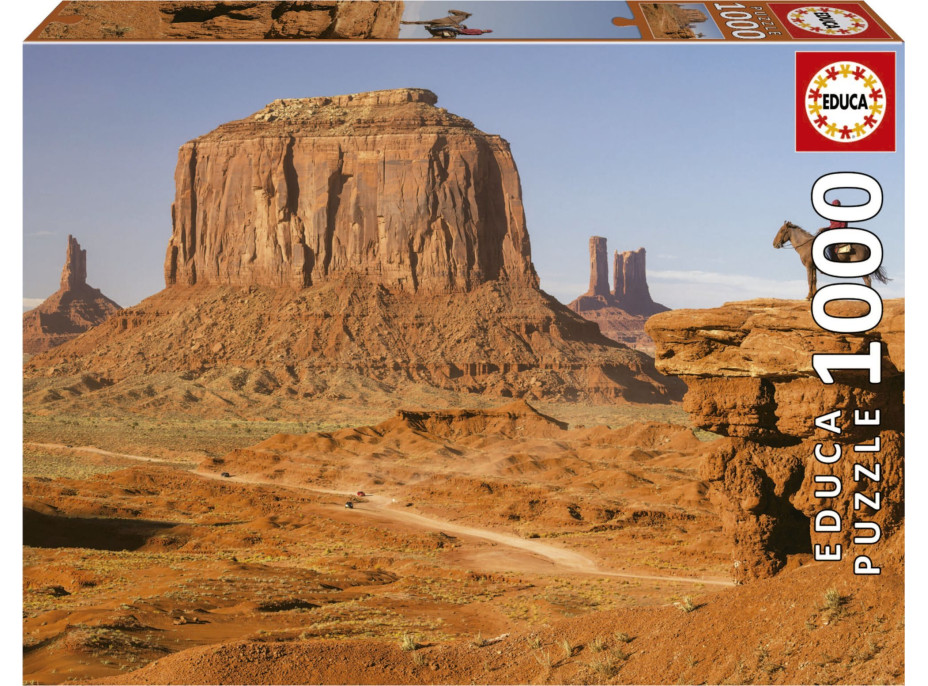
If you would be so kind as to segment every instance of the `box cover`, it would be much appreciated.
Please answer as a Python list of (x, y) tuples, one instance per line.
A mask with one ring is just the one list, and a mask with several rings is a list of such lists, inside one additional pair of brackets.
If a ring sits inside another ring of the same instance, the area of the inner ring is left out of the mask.
[(24, 42), (23, 349), (23, 680), (38, 683), (898, 683), (904, 681), (904, 79), (902, 40), (867, 3), (528, 1), (80, 1), (60, 3)]

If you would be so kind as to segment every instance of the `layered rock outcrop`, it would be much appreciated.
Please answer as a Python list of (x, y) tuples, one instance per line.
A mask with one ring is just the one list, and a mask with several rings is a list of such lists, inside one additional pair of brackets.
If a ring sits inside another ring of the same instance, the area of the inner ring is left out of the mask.
[(66, 259), (62, 272), (59, 290), (36, 307), (23, 315), (23, 353), (34, 354), (47, 350), (74, 338), (85, 331), (101, 323), (122, 308), (118, 304), (87, 284), (86, 250), (82, 250), (76, 238), (69, 235)]
[(310, 0), (306, 1), (228, 0), (159, 1), (155, 0), (111, 1), (75, 0), (56, 9), (49, 22), (33, 37), (42, 40), (217, 40), (397, 39), (405, 3), (400, 1)]
[(264, 39), (397, 39), (399, 32), (399, 23), (402, 17), (404, 3), (391, 1), (359, 2), (352, 0), (316, 0), (301, 2), (269, 2), (259, 0), (252, 2), (159, 2), (164, 27), (164, 38), (257, 40)]
[(569, 303), (568, 307), (581, 316), (596, 323), (604, 336), (651, 354), (655, 351), (653, 342), (644, 329), (645, 322), (649, 316), (669, 309), (651, 298), (646, 276), (646, 252), (644, 248), (633, 251), (613, 252), (613, 283), (610, 291), (607, 257), (607, 238), (594, 236), (590, 238), (590, 286), (588, 292)]
[(641, 3), (639, 6), (644, 15), (655, 38), (662, 39), (684, 40), (697, 38), (696, 33), (691, 26), (709, 21), (707, 15), (698, 9), (690, 9), (682, 7), (679, 3), (662, 2), (658, 3)]
[(254, 115), (226, 125), (181, 147), (177, 169), (173, 227), (165, 264), (166, 285), (217, 284), (307, 287), (340, 274), (364, 274), (370, 281), (409, 292), (446, 292), (467, 290), (491, 280), (529, 286), (538, 285), (532, 265), (518, 174), (507, 143), (498, 136), (482, 133), (469, 121), (436, 107), (436, 94), (422, 89), (400, 89), (344, 96), (275, 101)]
[(436, 95), (420, 88), (275, 102), (253, 116), (227, 124), (181, 147), (171, 235), (165, 265), (166, 289), (83, 337), (26, 365), (25, 402), (64, 404), (91, 379), (109, 393), (139, 410), (170, 407), (205, 413), (252, 413), (257, 406), (302, 411), (308, 399), (390, 396), (393, 403), (420, 389), (554, 400), (669, 402), (682, 399), (683, 383), (656, 373), (651, 358), (603, 337), (596, 328), (538, 288), (522, 206), (520, 182), (507, 142), (436, 106)]
[[(683, 403), (696, 426), (728, 437), (710, 445), (701, 472), (711, 486), (710, 492), (735, 543), (735, 577), (743, 581), (772, 575), (786, 564), (790, 555), (812, 553), (812, 545), (842, 546), (845, 565), (850, 565), (856, 555), (872, 555), (875, 564), (899, 568), (901, 547), (886, 542), (903, 533), (904, 406), (904, 300), (885, 300), (883, 319), (876, 328), (862, 335), (833, 334), (822, 329), (812, 319), (808, 303), (802, 301), (754, 300), (707, 310), (675, 310), (651, 317), (646, 328), (656, 342), (656, 367), (664, 373), (678, 375), (689, 387)], [(864, 371), (835, 372), (835, 384), (824, 385), (812, 367), (812, 354), (864, 354), (873, 340), (881, 343), (883, 351), (880, 383), (870, 383)], [(833, 532), (814, 532), (813, 519), (826, 508), (839, 513), (841, 530)], [(854, 537), (870, 534), (853, 528), (854, 523), (873, 522), (881, 528), (881, 544), (854, 543)], [(830, 315), (851, 316), (867, 311), (863, 303), (844, 302), (829, 306)], [(816, 444), (823, 444), (826, 456), (841, 446), (842, 458), (830, 466), (815, 458)], [(838, 435), (816, 426), (815, 419), (836, 411)], [(853, 466), (858, 463), (871, 470), (880, 462), (881, 483), (862, 478)], [(855, 493), (873, 499), (875, 490), (880, 492), (879, 510), (855, 502)], [(837, 482), (842, 491), (834, 497), (816, 496), (816, 491), (830, 491)], [(879, 423), (855, 425), (855, 412), (860, 419), (879, 417)]]
[(594, 236), (590, 238), (589, 244), (590, 252), (590, 283), (587, 295), (608, 297), (610, 294), (608, 283), (607, 242), (606, 238)]

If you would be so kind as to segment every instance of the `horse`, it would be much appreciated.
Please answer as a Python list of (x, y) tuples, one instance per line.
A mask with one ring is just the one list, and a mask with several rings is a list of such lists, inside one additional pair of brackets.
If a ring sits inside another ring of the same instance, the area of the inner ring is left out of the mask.
[[(773, 241), (773, 247), (779, 249), (789, 243), (798, 254), (802, 263), (806, 268), (809, 287), (809, 291), (806, 299), (811, 300), (817, 290), (817, 270), (814, 264), (812, 254), (812, 243), (815, 237), (800, 227), (787, 220), (780, 228)], [(843, 262), (860, 262), (866, 260), (869, 256), (869, 250), (866, 246), (859, 244), (840, 244), (832, 248), (834, 261)], [(890, 280), (882, 266), (874, 272), (862, 277), (864, 284), (871, 288), (872, 276), (885, 285)]]

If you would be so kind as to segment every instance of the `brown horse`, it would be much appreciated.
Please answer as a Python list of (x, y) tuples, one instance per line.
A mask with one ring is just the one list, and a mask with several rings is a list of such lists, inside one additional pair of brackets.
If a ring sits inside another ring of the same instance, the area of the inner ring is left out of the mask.
[[(807, 271), (809, 291), (806, 299), (811, 300), (817, 290), (817, 273), (812, 256), (812, 243), (815, 237), (790, 221), (785, 221), (774, 238), (773, 247), (779, 249), (789, 243), (798, 254)], [(834, 247), (836, 256), (832, 259), (841, 262), (860, 262), (866, 260), (869, 256), (869, 251), (866, 246), (859, 244), (841, 244)], [(890, 280), (881, 265), (874, 273), (862, 277), (866, 286), (871, 287), (872, 277), (885, 284)]]

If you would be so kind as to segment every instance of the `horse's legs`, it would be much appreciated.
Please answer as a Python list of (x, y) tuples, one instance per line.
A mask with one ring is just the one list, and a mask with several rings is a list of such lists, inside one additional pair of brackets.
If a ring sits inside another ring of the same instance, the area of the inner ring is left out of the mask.
[(807, 269), (808, 281), (809, 287), (809, 291), (806, 299), (810, 301), (813, 297), (817, 289), (817, 269), (813, 266), (809, 266)]
[(871, 287), (872, 279), (871, 280), (871, 275), (866, 275), (862, 277), (863, 279), (864, 284), (869, 288)]

